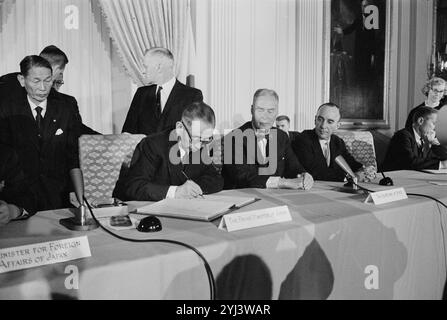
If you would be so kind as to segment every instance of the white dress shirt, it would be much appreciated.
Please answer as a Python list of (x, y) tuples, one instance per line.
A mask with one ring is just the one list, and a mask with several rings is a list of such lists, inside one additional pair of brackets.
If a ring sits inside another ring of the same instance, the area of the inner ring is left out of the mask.
[[(170, 80), (165, 83), (161, 85), (162, 89), (160, 93), (161, 112), (163, 112), (165, 106), (170, 94), (172, 90), (174, 85), (175, 85), (176, 79), (175, 77), (172, 77)], [(157, 87), (156, 92), (158, 92), (160, 86), (158, 84)]]
[(39, 106), (42, 108), (41, 114), (42, 116), (42, 119), (45, 115), (47, 107), (47, 99), (46, 99), (38, 105), (31, 101), (30, 97), (27, 94), (27, 97), (34, 119), (36, 119), (37, 113), (38, 112), (34, 109)]
[[(330, 162), (330, 139), (326, 140), (323, 139), (319, 139), (319, 142), (324, 156), (325, 156), (327, 165), (329, 168)], [(327, 153), (327, 159), (326, 156), (326, 151)]]

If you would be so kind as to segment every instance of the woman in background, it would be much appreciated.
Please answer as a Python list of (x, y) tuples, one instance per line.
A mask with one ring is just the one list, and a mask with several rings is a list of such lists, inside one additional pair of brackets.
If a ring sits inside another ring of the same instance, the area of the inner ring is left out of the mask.
[(425, 106), (433, 108), (440, 110), (445, 104), (440, 103), (447, 89), (447, 84), (445, 80), (441, 78), (437, 77), (433, 77), (426, 82), (422, 89), (422, 93), (427, 97), (425, 101), (411, 110), (407, 118), (405, 125), (406, 128), (411, 128), (413, 121), (413, 116), (415, 111), (417, 107)]

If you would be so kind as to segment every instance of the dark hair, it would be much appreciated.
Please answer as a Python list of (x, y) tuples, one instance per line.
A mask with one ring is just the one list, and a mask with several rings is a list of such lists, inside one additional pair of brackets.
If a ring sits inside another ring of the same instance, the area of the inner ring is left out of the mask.
[(290, 123), (290, 120), (288, 116), (284, 115), (281, 115), (277, 117), (276, 120), (277, 121), (281, 121), (285, 120)]
[(317, 114), (319, 110), (324, 107), (333, 107), (337, 108), (340, 114), (340, 119), (341, 117), (341, 113), (340, 108), (337, 104), (330, 102), (328, 102), (323, 104), (318, 107), (317, 112)]
[(29, 55), (31, 56), (26, 56), (20, 63), (20, 72), (25, 78), (28, 74), (30, 69), (34, 67), (38, 67), (47, 68), (52, 72), (52, 68), (49, 62), (45, 59), (39, 56), (35, 55)]
[(185, 108), (182, 114), (182, 120), (184, 120), (188, 126), (191, 126), (193, 120), (200, 120), (208, 122), (214, 126), (215, 124), (215, 115), (213, 109), (208, 105), (203, 102), (194, 102)]
[(39, 55), (47, 60), (53, 66), (58, 66), (62, 68), (64, 68), (67, 63), (69, 62), (67, 57), (65, 53), (57, 47), (53, 45), (51, 45), (44, 48)]
[(425, 119), (432, 114), (436, 114), (437, 112), (437, 110), (433, 108), (425, 106), (420, 106), (415, 109), (412, 120), (412, 123), (416, 123), (419, 118), (421, 118), (421, 117)]

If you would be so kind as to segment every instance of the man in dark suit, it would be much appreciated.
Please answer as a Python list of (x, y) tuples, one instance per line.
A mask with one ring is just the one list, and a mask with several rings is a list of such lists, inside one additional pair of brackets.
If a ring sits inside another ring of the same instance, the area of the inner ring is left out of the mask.
[(435, 125), (437, 118), (437, 110), (426, 106), (422, 106), (415, 109), (413, 116), (413, 123), (411, 128), (407, 127), (396, 132), (390, 142), (384, 163), (384, 170), (388, 171), (397, 170), (441, 169), (447, 167), (447, 153), (445, 147), (441, 146), (435, 135)]
[(290, 142), (286, 133), (273, 127), (278, 110), (278, 96), (275, 91), (268, 89), (260, 89), (255, 92), (251, 108), (252, 120), (246, 123), (223, 138), (224, 165), (222, 173), (225, 179), (225, 188), (275, 188), (310, 189), (313, 184), (313, 177), (307, 173), (297, 159), (290, 146)]
[(25, 219), (35, 213), (36, 201), (35, 197), (30, 191), (26, 182), (24, 173), (20, 166), (19, 160), (13, 149), (3, 144), (0, 144), (0, 226), (5, 224), (12, 220)]
[(287, 133), (288, 136), (290, 140), (291, 144), (293, 144), (293, 142), (298, 135), (299, 133), (296, 131), (290, 131), (290, 119), (288, 116), (284, 115), (278, 115), (276, 119), (276, 126), (277, 128), (282, 130)]
[[(40, 54), (40, 56), (46, 59), (51, 64), (53, 75), (53, 85), (50, 94), (51, 96), (56, 95), (60, 99), (66, 100), (66, 105), (73, 106), (81, 124), (81, 134), (101, 134), (82, 123), (82, 121), (76, 99), (73, 97), (59, 92), (60, 87), (64, 84), (63, 77), (66, 65), (68, 64), (68, 59), (65, 53), (54, 45), (51, 45), (44, 48)], [(0, 100), (12, 96), (18, 96), (25, 90), (20, 84), (18, 77), (21, 73), (15, 72), (4, 75), (0, 77)]]
[(25, 89), (21, 94), (9, 97), (0, 101), (0, 142), (9, 145), (16, 151), (25, 174), (26, 181), (32, 193), (36, 195), (39, 202), (37, 206), (38, 211), (42, 210), (62, 208), (68, 206), (68, 194), (70, 183), (68, 170), (79, 167), (78, 142), (80, 124), (73, 105), (67, 105), (67, 101), (57, 95), (49, 95), (53, 81), (51, 64), (43, 58), (38, 56), (27, 56), (21, 61), (20, 66), (21, 73), (18, 77), (20, 83)]
[(135, 94), (128, 112), (122, 131), (134, 134), (145, 134), (147, 135), (169, 129), (174, 127), (177, 121), (181, 119), (182, 113), (186, 106), (194, 102), (200, 102), (204, 100), (200, 90), (186, 86), (178, 81), (174, 75), (174, 59), (172, 54), (168, 49), (155, 47), (150, 49), (146, 52), (144, 57), (145, 77), (148, 85), (139, 88)]
[(218, 169), (212, 162), (207, 150), (204, 146), (213, 141), (213, 130), (215, 126), (215, 116), (213, 110), (203, 102), (189, 104), (183, 112), (181, 120), (177, 122), (175, 130), (167, 130), (148, 136), (137, 145), (127, 174), (121, 174), (114, 191), (114, 197), (124, 200), (157, 201), (167, 198), (193, 198), (220, 191), (223, 187), (223, 179)]
[(364, 181), (366, 180), (362, 164), (356, 161), (349, 153), (346, 148), (344, 141), (333, 133), (339, 128), (339, 122), (341, 117), (339, 108), (336, 104), (330, 103), (325, 103), (318, 108), (315, 118), (315, 128), (312, 130), (304, 130), (293, 143), (292, 147), (296, 155), (305, 168), (316, 180), (335, 181), (343, 181), (345, 177), (345, 173), (335, 162), (335, 158), (341, 154), (356, 175), (359, 181)]

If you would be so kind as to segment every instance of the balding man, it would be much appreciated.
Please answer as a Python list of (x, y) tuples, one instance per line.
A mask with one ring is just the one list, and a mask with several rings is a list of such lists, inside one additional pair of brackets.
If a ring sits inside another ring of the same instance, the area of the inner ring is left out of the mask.
[(200, 197), (204, 194), (214, 193), (222, 190), (224, 182), (219, 170), (212, 162), (207, 147), (213, 140), (213, 132), (215, 125), (215, 115), (211, 107), (202, 102), (195, 102), (186, 107), (174, 130), (166, 130), (149, 136), (142, 140), (136, 147), (128, 173), (121, 173), (114, 191), (114, 197), (124, 200), (157, 201), (167, 198), (187, 199)]
[(224, 159), (223, 174), (225, 181), (225, 188), (261, 188), (302, 189), (307, 190), (313, 187), (313, 177), (305, 171), (293, 152), (290, 145), (290, 140), (285, 132), (273, 127), (278, 111), (279, 98), (276, 92), (270, 89), (258, 89), (254, 95), (251, 108), (252, 120), (233, 131), (224, 137)]
[(175, 127), (176, 122), (180, 120), (184, 109), (191, 103), (203, 101), (202, 91), (189, 87), (176, 80), (174, 73), (174, 59), (172, 54), (168, 49), (156, 47), (148, 50), (144, 56), (145, 80), (147, 85), (139, 88), (135, 94), (128, 112), (122, 131), (134, 134), (151, 134)]
[(363, 165), (355, 160), (347, 150), (344, 141), (334, 134), (339, 127), (339, 122), (341, 117), (339, 108), (336, 104), (330, 103), (325, 103), (318, 108), (315, 118), (315, 128), (312, 130), (304, 130), (296, 139), (292, 145), (294, 152), (307, 171), (317, 180), (332, 181), (343, 181), (345, 177), (345, 172), (334, 162), (337, 156), (342, 155), (351, 168), (356, 174), (359, 181), (366, 181), (365, 174), (362, 169)]

